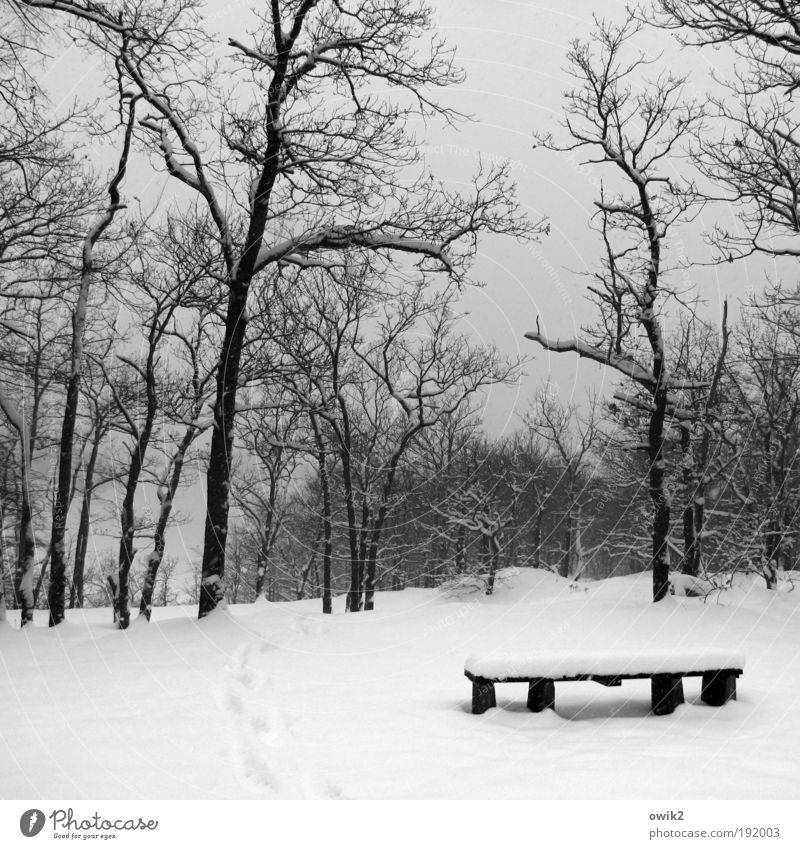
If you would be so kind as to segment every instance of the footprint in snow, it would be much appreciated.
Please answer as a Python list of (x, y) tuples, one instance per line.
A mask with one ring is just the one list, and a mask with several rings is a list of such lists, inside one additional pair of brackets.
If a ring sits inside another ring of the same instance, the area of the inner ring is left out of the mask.
[(281, 783), (269, 757), (269, 752), (280, 740), (283, 735), (281, 712), (266, 703), (264, 696), (270, 689), (270, 681), (261, 667), (259, 655), (266, 654), (263, 644), (253, 659), (253, 644), (246, 643), (239, 647), (233, 654), (219, 698), (220, 707), (227, 716), (229, 729), (229, 753), (235, 770), (241, 782), (257, 793), (268, 791), (280, 793)]
[(242, 783), (256, 793), (292, 798), (347, 799), (343, 790), (335, 781), (303, 772), (288, 749), (295, 734), (290, 715), (274, 705), (276, 684), (264, 670), (265, 657), (272, 649), (272, 645), (245, 643), (235, 651), (228, 667), (226, 679), (219, 696), (219, 703), (228, 720), (230, 746), (229, 753), (236, 773)]
[(313, 618), (299, 617), (293, 620), (292, 629), (295, 633), (305, 635), (314, 636), (327, 633), (328, 629), (327, 625), (317, 619)]

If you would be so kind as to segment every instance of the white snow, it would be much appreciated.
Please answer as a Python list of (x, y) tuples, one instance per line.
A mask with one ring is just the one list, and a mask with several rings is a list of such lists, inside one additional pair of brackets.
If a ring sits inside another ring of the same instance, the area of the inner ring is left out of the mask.
[[(715, 593), (711, 599), (672, 597), (652, 605), (650, 574), (587, 583), (587, 592), (573, 593), (568, 582), (545, 570), (506, 571), (493, 596), (454, 600), (428, 589), (378, 593), (373, 613), (345, 614), (343, 597), (335, 598), (333, 616), (322, 616), (320, 601), (239, 605), (198, 622), (195, 608), (154, 609), (151, 624), (136, 620), (128, 631), (115, 630), (109, 610), (69, 611), (66, 624), (48, 630), (45, 613), (37, 612), (36, 625), (19, 630), (0, 623), (0, 798), (11, 799), (499, 798), (630, 799), (796, 799), (800, 793), (800, 725), (795, 720), (800, 699), (800, 678), (796, 673), (800, 643), (800, 591), (765, 591), (762, 581), (741, 580), (732, 591)], [(556, 709), (536, 714), (525, 709), (527, 684), (506, 684), (497, 688), (498, 707), (478, 716), (471, 714), (471, 685), (462, 672), (468, 655), (546, 652), (614, 655), (639, 651), (642, 646), (661, 647), (679, 657), (709, 647), (748, 657), (737, 686), (738, 700), (716, 708), (700, 702), (700, 678), (684, 678), (685, 704), (663, 718), (650, 713), (650, 681), (642, 678), (609, 689), (592, 682), (556, 683)]]
[(518, 654), (475, 655), (467, 659), (464, 669), (477, 677), (498, 678), (531, 677), (556, 679), (586, 674), (609, 676), (624, 674), (699, 672), (724, 669), (743, 669), (745, 660), (742, 652), (724, 649), (676, 650), (663, 647), (663, 637), (661, 647), (642, 646), (635, 649), (623, 650), (616, 649), (575, 651), (567, 650)]

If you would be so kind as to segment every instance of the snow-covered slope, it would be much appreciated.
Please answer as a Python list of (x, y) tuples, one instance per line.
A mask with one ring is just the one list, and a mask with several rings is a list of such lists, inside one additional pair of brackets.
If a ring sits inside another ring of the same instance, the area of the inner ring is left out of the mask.
[[(189, 609), (157, 610), (153, 623), (136, 622), (127, 633), (113, 630), (108, 611), (73, 612), (64, 627), (0, 628), (0, 739), (3, 747), (0, 792), (3, 798), (136, 798), (383, 797), (422, 798), (797, 798), (800, 793), (800, 729), (795, 719), (800, 700), (797, 666), (800, 649), (800, 592), (771, 593), (749, 583), (709, 604), (689, 597), (649, 604), (649, 575), (618, 578), (574, 589), (549, 573), (525, 570), (506, 576), (493, 597), (446, 598), (429, 589), (379, 594), (374, 613), (345, 614), (339, 598), (333, 616), (322, 617), (317, 601), (237, 606), (198, 623)], [(629, 681), (611, 690), (589, 682), (556, 684), (556, 710), (533, 715), (525, 709), (525, 684), (498, 685), (498, 708), (476, 717), (470, 713), (470, 685), (462, 671), (468, 654), (549, 650), (633, 651), (645, 645), (685, 650), (710, 645), (744, 652), (748, 662), (738, 684), (739, 701), (714, 709), (699, 702), (700, 679), (685, 680), (686, 704), (664, 718), (649, 714), (649, 682)]]

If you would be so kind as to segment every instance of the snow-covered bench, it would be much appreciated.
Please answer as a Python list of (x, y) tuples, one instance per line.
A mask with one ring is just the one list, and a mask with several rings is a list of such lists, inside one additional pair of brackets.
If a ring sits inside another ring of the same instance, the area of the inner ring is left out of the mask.
[(643, 649), (603, 651), (550, 651), (525, 654), (497, 654), (475, 655), (466, 660), (464, 673), (472, 682), (472, 714), (479, 714), (496, 705), (494, 684), (510, 682), (528, 682), (527, 706), (531, 711), (538, 712), (555, 706), (554, 682), (592, 680), (606, 686), (619, 686), (624, 679), (651, 679), (652, 711), (658, 715), (668, 714), (684, 701), (682, 677), (702, 676), (701, 700), (710, 705), (719, 706), (736, 697), (736, 680), (744, 669), (744, 656), (742, 652), (716, 649), (685, 650)]

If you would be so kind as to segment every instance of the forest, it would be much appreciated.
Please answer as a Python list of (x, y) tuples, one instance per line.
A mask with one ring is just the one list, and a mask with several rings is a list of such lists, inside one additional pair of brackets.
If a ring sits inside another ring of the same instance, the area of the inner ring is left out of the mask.
[[(521, 356), (469, 333), (462, 300), (485, 239), (532, 244), (545, 256), (552, 223), (520, 205), (509, 163), (477, 159), (468, 182), (441, 180), (429, 167), (421, 127), (465, 122), (443, 93), (464, 81), (457, 54), (437, 30), (435, 9), (417, 0), (270, 0), (250, 14), (238, 37), (221, 37), (201, 0), (0, 0), (0, 620), (13, 610), (23, 627), (42, 609), (54, 627), (75, 607), (109, 607), (120, 630), (159, 606), (195, 604), (201, 619), (224, 603), (316, 599), (325, 614), (343, 594), (350, 614), (375, 609), (377, 592), (419, 587), (491, 596), (510, 569), (549, 569), (579, 589), (583, 581), (651, 571), (653, 601), (675, 594), (705, 595), (744, 573), (757, 575), (768, 591), (790, 584), (800, 556), (800, 288), (790, 260), (800, 256), (800, 8), (777, 0), (662, 0), (595, 23), (590, 37), (573, 40), (564, 59), (571, 80), (557, 125), (530, 133), (530, 168), (574, 156), (592, 176), (595, 195), (585, 222), (587, 271), (572, 276), (591, 317), (569, 338), (544, 332), (555, 316), (514, 315)], [(721, 50), (727, 58), (706, 97), (641, 46), (654, 28), (694, 57)], [(765, 257), (777, 270), (715, 312), (686, 277), (693, 261), (716, 267), (724, 290), (751, 257)], [(99, 71), (75, 97), (53, 102), (46, 82), (48, 64), (68, 43)], [(564, 394), (550, 378), (542, 354), (589, 361), (605, 387)], [(537, 387), (501, 434), (486, 419), (487, 392), (523, 384)], [(704, 252), (688, 261), (681, 237), (702, 213)], [(180, 543), (193, 522), (204, 523), (195, 543)]]

